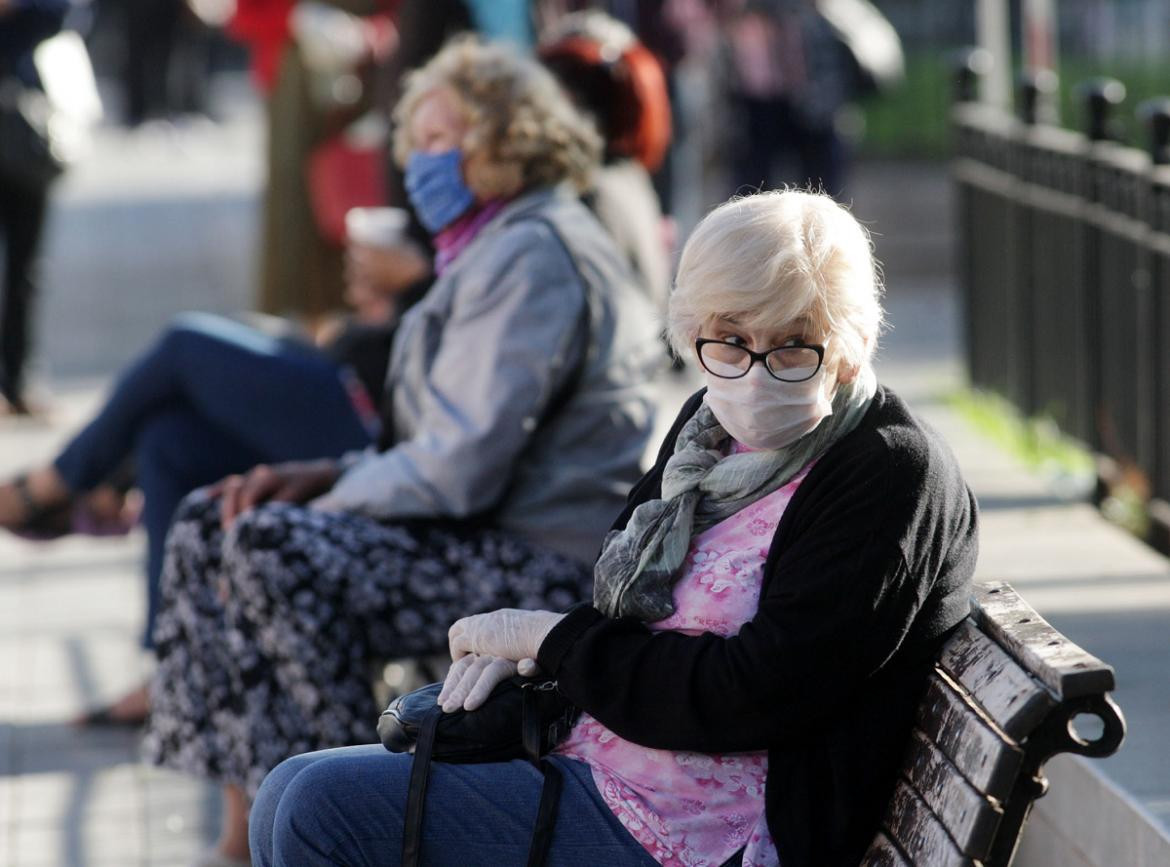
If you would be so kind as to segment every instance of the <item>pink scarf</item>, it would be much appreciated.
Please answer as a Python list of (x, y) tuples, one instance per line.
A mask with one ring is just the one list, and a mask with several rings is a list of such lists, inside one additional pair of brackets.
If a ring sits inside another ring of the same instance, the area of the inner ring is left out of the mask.
[(471, 243), (482, 229), (508, 203), (509, 199), (492, 199), (481, 206), (470, 210), (451, 224), (438, 232), (433, 238), (435, 253), (434, 267), (436, 275), (441, 275), (446, 269)]

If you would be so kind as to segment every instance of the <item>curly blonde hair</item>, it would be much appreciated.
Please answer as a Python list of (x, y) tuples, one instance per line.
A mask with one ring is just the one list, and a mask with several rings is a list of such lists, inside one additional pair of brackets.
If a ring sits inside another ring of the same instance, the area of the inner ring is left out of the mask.
[(602, 151), (602, 139), (591, 123), (575, 109), (552, 75), (535, 61), (524, 57), (505, 45), (484, 43), (471, 36), (456, 36), (425, 65), (407, 77), (403, 94), (394, 109), (394, 156), (400, 166), (404, 165), (413, 147), (410, 137), (409, 120), (421, 101), (437, 90), (448, 89), (455, 95), (470, 125), (461, 147), (466, 156), (481, 155), (481, 159), (464, 161), (466, 180), (473, 192), (483, 199), (513, 194), (528, 188), (553, 185), (568, 179), (579, 189), (586, 189)]

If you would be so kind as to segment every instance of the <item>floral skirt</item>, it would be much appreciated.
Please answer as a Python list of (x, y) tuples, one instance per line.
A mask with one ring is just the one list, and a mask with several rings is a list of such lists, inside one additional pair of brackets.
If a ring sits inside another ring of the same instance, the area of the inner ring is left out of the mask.
[(332, 513), (292, 504), (270, 503), (242, 515), (225, 534), (219, 524), (219, 501), (198, 490), (180, 505), (170, 532), (162, 582), (162, 601), (154, 636), (159, 665), (151, 689), (151, 713), (143, 748), (150, 761), (255, 792), (268, 771), (288, 756), (311, 750), (374, 742), (378, 713), (371, 687), (371, 663), (380, 659), (432, 654), (446, 650), (449, 624), (461, 617), (502, 607), (559, 610), (590, 595), (591, 573), (583, 564), (500, 530), (441, 522), (385, 522), (350, 513)]

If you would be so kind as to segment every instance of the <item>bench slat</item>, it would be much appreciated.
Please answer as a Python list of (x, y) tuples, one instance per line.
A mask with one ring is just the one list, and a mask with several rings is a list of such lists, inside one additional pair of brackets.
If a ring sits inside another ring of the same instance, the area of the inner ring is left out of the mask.
[(949, 836), (943, 826), (913, 789), (903, 780), (899, 780), (884, 823), (887, 836), (896, 843), (913, 864), (934, 867), (973, 867), (973, 861), (961, 853)]
[(918, 728), (934, 742), (975, 788), (1002, 802), (1007, 798), (1016, 779), (1023, 756), (1022, 751), (991, 728), (957, 690), (936, 673), (931, 678), (919, 708)]
[(909, 781), (933, 813), (942, 823), (961, 852), (976, 859), (984, 858), (987, 854), (1002, 814), (1001, 810), (970, 785), (948, 758), (921, 732), (915, 731), (907, 759)]
[(866, 853), (859, 867), (914, 867), (902, 855), (897, 848), (883, 832), (879, 831)]
[(1003, 645), (1027, 670), (1044, 683), (1063, 701), (1114, 690), (1115, 680), (1113, 668), (1067, 639), (1049, 624), (1004, 581), (976, 584), (973, 602), (973, 617), (982, 629)]
[(1003, 731), (1017, 742), (1023, 740), (1042, 720), (1056, 702), (1043, 684), (1031, 677), (999, 646), (990, 638), (982, 633), (970, 619), (960, 624), (941, 652), (939, 665), (955, 680), (962, 685)]

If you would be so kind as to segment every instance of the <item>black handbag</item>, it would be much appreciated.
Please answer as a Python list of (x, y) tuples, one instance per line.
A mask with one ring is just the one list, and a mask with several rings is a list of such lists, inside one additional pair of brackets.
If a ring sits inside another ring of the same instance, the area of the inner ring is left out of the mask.
[(405, 813), (402, 867), (418, 867), (421, 855), (421, 833), (430, 762), (473, 763), (501, 762), (523, 757), (542, 772), (544, 779), (527, 863), (529, 867), (539, 867), (547, 859), (562, 783), (560, 771), (543, 756), (568, 734), (580, 711), (559, 693), (552, 678), (515, 676), (498, 685), (485, 703), (474, 711), (459, 710), (445, 714), (436, 702), (443, 685), (437, 682), (395, 698), (381, 715), (377, 728), (382, 743), (390, 752), (410, 752), (414, 755)]

